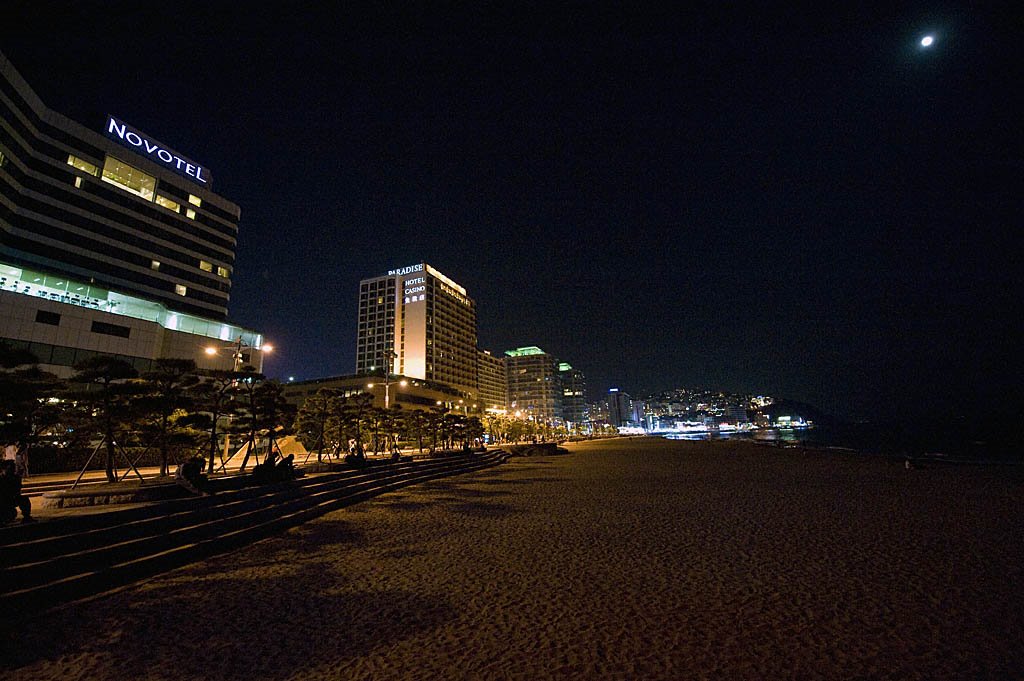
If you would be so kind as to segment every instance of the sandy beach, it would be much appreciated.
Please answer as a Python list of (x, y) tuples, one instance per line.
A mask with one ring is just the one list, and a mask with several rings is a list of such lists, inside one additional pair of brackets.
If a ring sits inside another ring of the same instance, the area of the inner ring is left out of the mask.
[(94, 599), (29, 618), (17, 632), (5, 626), (0, 679), (673, 679), (883, 678), (900, 679), (1024, 678), (1024, 471), (1005, 467), (955, 467), (912, 470), (881, 458), (782, 450), (747, 444), (618, 439), (571, 446), (566, 456), (515, 459), (494, 469), (416, 486), (328, 515), (272, 539)]

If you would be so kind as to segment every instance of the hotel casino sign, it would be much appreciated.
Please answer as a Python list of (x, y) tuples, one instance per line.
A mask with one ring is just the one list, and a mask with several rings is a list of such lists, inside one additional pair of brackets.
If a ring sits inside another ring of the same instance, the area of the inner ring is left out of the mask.
[(105, 132), (109, 138), (125, 146), (184, 177), (205, 187), (210, 189), (211, 175), (208, 169), (172, 150), (143, 133), (112, 116), (108, 116)]

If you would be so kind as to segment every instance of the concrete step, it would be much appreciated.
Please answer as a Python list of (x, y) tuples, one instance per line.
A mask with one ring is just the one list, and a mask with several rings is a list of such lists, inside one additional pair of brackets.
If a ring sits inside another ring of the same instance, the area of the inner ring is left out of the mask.
[[(61, 536), (38, 537), (4, 549), (4, 572), (0, 608), (23, 608), (37, 610), (104, 591), (219, 553), (227, 552), (329, 512), (376, 496), (382, 493), (433, 479), (474, 471), (502, 463), (506, 457), (500, 451), (479, 455), (432, 460), (406, 465), (328, 475), (329, 479), (298, 485), (278, 484), (260, 494), (241, 495), (228, 501), (209, 496), (195, 501), (213, 500), (205, 507), (177, 511), (168, 516), (130, 516), (126, 523), (124, 513), (111, 526), (86, 529), (76, 543)], [(54, 554), (51, 547), (42, 548), (48, 544), (72, 550)]]
[(165, 550), (178, 543), (186, 543), (235, 527), (318, 503), (321, 499), (349, 495), (407, 481), (426, 474), (460, 469), (468, 464), (462, 461), (440, 462), (418, 467), (383, 468), (371, 473), (298, 485), (284, 483), (263, 487), (259, 496), (241, 495), (225, 503), (212, 504), (192, 510), (150, 517), (69, 536), (59, 535), (8, 547), (3, 550), (5, 590), (13, 590), (52, 579), (53, 575), (66, 574), (74, 570), (86, 570), (125, 561), (143, 553)]
[[(11, 525), (0, 528), (0, 547), (13, 545), (52, 535), (70, 535), (98, 528), (108, 527), (156, 516), (165, 516), (178, 512), (192, 512), (198, 507), (215, 506), (245, 496), (261, 496), (272, 486), (253, 484), (250, 476), (233, 476), (226, 478), (213, 478), (210, 482), (211, 489), (216, 492), (217, 496), (200, 498), (190, 495), (175, 484), (162, 484), (185, 495), (180, 498), (162, 498), (158, 504), (137, 505), (129, 508), (118, 508), (114, 505), (100, 513), (84, 515), (73, 515), (53, 521), (26, 525)], [(345, 469), (340, 471), (301, 477), (291, 483), (296, 485), (321, 484), (331, 480), (358, 477), (386, 467), (390, 470), (401, 470), (410, 465), (433, 464), (446, 459), (380, 464), (361, 469)]]

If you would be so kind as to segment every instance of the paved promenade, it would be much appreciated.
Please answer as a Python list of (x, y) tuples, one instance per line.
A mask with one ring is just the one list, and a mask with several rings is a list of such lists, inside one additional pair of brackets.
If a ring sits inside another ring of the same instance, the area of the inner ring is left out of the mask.
[(1024, 498), (1024, 483), (1017, 469), (979, 467), (911, 470), (883, 459), (777, 450), (740, 444), (618, 440), (570, 445), (570, 455), (516, 459), (496, 468), (410, 487), (330, 514), (249, 547), (186, 567), (85, 603), (59, 609), (4, 630), (1, 679), (546, 679), (1017, 678), (1024, 667)]
[[(23, 493), (31, 499), (33, 515), (37, 520), (44, 521), (69, 515), (98, 513), (132, 506), (127, 504), (84, 506), (65, 508), (44, 507), (42, 496), (47, 493), (68, 490), (74, 485), (76, 490), (85, 491), (107, 484), (105, 471), (91, 469), (87, 471), (70, 471), (54, 473), (35, 474), (23, 480)], [(239, 470), (243, 458), (235, 457), (229, 461), (212, 476), (214, 480), (251, 472), (255, 463), (251, 458), (245, 471)], [(158, 466), (136, 468), (146, 484), (173, 483), (173, 475), (176, 465), (170, 465), (171, 476), (161, 478)], [(139, 477), (133, 470), (122, 468), (115, 470), (120, 485), (131, 486), (139, 484)], [(305, 462), (304, 457), (296, 460), (296, 465), (300, 468), (306, 463), (316, 463), (316, 454), (312, 453)], [(371, 461), (381, 457), (369, 456)]]

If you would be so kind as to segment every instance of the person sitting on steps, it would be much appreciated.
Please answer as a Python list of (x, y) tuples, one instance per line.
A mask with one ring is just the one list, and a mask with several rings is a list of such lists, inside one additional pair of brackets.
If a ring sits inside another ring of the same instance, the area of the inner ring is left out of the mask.
[(6, 523), (15, 520), (17, 513), (17, 509), (21, 511), (23, 523), (35, 522), (31, 515), (31, 502), (27, 496), (21, 494), (22, 482), (21, 476), (17, 473), (15, 461), (11, 460), (0, 461), (0, 522)]
[(177, 483), (194, 494), (201, 496), (206, 496), (210, 494), (207, 490), (207, 479), (203, 472), (205, 460), (202, 456), (194, 456), (183, 463), (179, 465), (175, 473), (175, 479)]

